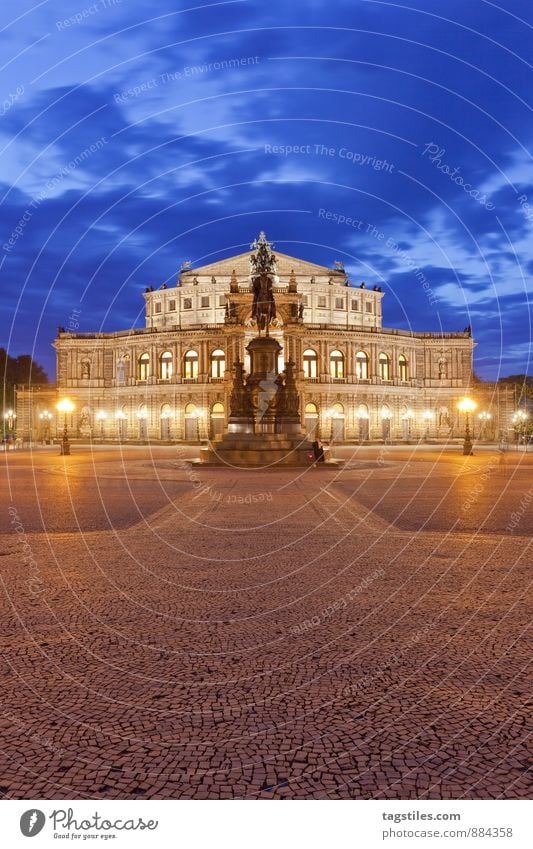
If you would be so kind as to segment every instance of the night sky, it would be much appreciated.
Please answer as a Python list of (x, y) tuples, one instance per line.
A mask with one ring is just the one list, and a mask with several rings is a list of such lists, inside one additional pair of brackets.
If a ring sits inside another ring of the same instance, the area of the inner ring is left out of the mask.
[(530, 302), (533, 255), (532, 81), (533, 7), (531, 0), (408, 0), (404, 3), (369, 0), (244, 0), (201, 4), (171, 0), (52, 0), (19, 2), (2, 6), (0, 137), (2, 319), (0, 341), (13, 355), (32, 352), (54, 378), (53, 340), (58, 325), (68, 326), (70, 316), (77, 315), (80, 331), (114, 330), (143, 325), (143, 288), (174, 282), (182, 262), (189, 260), (196, 266), (246, 250), (262, 228), (280, 251), (327, 265), (342, 259), (352, 283), (384, 286), (384, 325), (422, 330), (462, 330), (469, 324), (477, 341), (475, 369), (485, 379), (530, 371)]

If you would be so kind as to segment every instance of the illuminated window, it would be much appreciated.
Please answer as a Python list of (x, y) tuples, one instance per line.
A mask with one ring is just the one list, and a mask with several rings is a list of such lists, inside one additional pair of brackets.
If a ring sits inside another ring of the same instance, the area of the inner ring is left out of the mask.
[(225, 355), (223, 350), (219, 349), (213, 351), (211, 355), (211, 378), (223, 378), (225, 371)]
[(365, 380), (368, 379), (369, 373), (368, 364), (369, 366), (369, 360), (368, 355), (364, 352), (360, 351), (356, 353), (355, 360), (355, 375), (357, 379), (361, 379)]
[(398, 362), (399, 377), (401, 381), (408, 381), (408, 361), (404, 355), (400, 355)]
[(138, 380), (147, 380), (149, 376), (150, 357), (148, 353), (144, 353), (139, 357), (138, 364)]
[(184, 375), (185, 379), (196, 379), (198, 376), (199, 365), (198, 352), (190, 350), (186, 353), (184, 359)]
[(162, 354), (160, 358), (160, 378), (169, 380), (172, 376), (173, 370), (173, 357), (172, 353), (167, 351)]
[(330, 357), (330, 373), (331, 377), (336, 379), (340, 379), (344, 378), (344, 356), (341, 351), (336, 350), (331, 352)]
[(304, 377), (309, 379), (310, 378), (317, 378), (318, 357), (316, 352), (312, 349), (308, 349), (304, 351), (303, 358), (303, 363)]
[(381, 379), (386, 380), (390, 380), (390, 361), (388, 356), (384, 353), (380, 353), (378, 360), (379, 375)]

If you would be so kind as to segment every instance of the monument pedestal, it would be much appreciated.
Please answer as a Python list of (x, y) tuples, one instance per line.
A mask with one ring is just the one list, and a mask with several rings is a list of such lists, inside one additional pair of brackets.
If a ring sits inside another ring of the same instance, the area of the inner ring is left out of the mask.
[[(276, 315), (273, 293), (273, 276), (275, 272), (275, 258), (263, 231), (252, 246), (257, 251), (251, 258), (252, 271), (251, 278), (253, 294), (252, 316), (257, 323), (258, 334), (247, 346), (251, 364), (251, 374), (245, 379), (242, 361), (235, 364), (227, 432), (200, 451), (202, 464), (218, 466), (268, 468), (283, 466), (311, 466), (314, 461), (312, 447), (302, 430), (300, 418), (300, 404), (294, 376), (294, 365), (287, 361), (284, 374), (279, 374), (278, 361), (282, 348), (276, 339), (269, 336), (269, 327)], [(327, 464), (319, 463), (320, 468)]]
[(285, 380), (278, 372), (278, 359), (282, 349), (278, 341), (268, 336), (253, 338), (247, 347), (251, 360), (251, 373), (245, 382), (241, 363), (236, 363), (228, 430), (200, 452), (201, 464), (221, 466), (267, 468), (281, 466), (308, 466), (312, 464), (311, 447), (301, 428), (297, 396), (292, 375), (292, 365), (288, 365)]
[(310, 457), (311, 448), (304, 435), (295, 436), (290, 434), (240, 434), (227, 432), (208, 447), (200, 449), (200, 462), (205, 465), (227, 466), (240, 468), (244, 467), (267, 468), (283, 466), (311, 466), (313, 461)]

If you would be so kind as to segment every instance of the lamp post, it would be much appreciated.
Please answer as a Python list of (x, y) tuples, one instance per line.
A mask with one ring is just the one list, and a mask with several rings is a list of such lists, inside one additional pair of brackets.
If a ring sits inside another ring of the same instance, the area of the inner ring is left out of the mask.
[(64, 424), (61, 444), (60, 455), (70, 455), (70, 445), (68, 437), (67, 418), (68, 413), (72, 413), (75, 408), (74, 402), (67, 398), (63, 398), (56, 406), (57, 411), (64, 414)]
[(425, 434), (424, 438), (426, 442), (429, 440), (429, 435), (430, 423), (433, 418), (433, 414), (431, 410), (425, 410), (422, 417), (425, 423)]
[(326, 418), (330, 418), (330, 443), (333, 443), (334, 439), (334, 423), (333, 421), (337, 414), (335, 408), (331, 408), (326, 411)]
[(115, 418), (117, 422), (118, 428), (118, 437), (121, 442), (125, 436), (125, 423), (127, 419), (127, 415), (125, 414), (123, 410), (117, 410), (115, 414)]
[(390, 425), (392, 414), (390, 410), (387, 409), (383, 410), (383, 408), (381, 412), (382, 432), (383, 442), (386, 443), (390, 442)]
[(203, 415), (203, 411), (204, 410), (196, 408), (193, 413), (193, 417), (195, 418), (196, 422), (197, 441), (200, 442), (200, 427), (199, 423), (200, 419)]
[(485, 437), (489, 421), (492, 419), (492, 415), (486, 411), (481, 411), (478, 415), (480, 422), (480, 438), (481, 436)]
[(45, 444), (49, 444), (49, 434), (50, 422), (52, 418), (52, 414), (46, 410), (39, 414), (39, 418), (42, 424), (42, 440)]
[(465, 414), (465, 432), (463, 446), (463, 455), (468, 456), (473, 455), (473, 449), (469, 423), (469, 414), (474, 412), (477, 405), (473, 400), (465, 396), (457, 405), (459, 410)]
[(10, 408), (4, 414), (4, 441), (6, 437), (6, 424), (7, 426), (7, 431), (10, 435), (14, 428), (14, 424), (17, 416), (15, 412)]
[(104, 428), (104, 424), (107, 417), (107, 413), (103, 410), (99, 410), (96, 414), (96, 420), (100, 422), (100, 437), (102, 441), (105, 437)]
[(409, 443), (411, 439), (412, 421), (414, 417), (413, 409), (407, 409), (403, 417), (403, 421), (407, 422), (407, 425), (405, 437), (405, 441)]
[(515, 412), (512, 420), (516, 430), (517, 434), (517, 450), (519, 449), (520, 437), (522, 435), (524, 439), (525, 450), (527, 451), (526, 430), (526, 422), (528, 418), (528, 413), (524, 410), (519, 410)]
[(147, 424), (148, 416), (148, 412), (146, 408), (142, 406), (137, 412), (137, 417), (139, 424), (139, 438), (143, 440), (148, 440), (148, 428)]
[(161, 428), (161, 438), (166, 441), (170, 440), (170, 421), (172, 414), (169, 409), (163, 409), (160, 414)]

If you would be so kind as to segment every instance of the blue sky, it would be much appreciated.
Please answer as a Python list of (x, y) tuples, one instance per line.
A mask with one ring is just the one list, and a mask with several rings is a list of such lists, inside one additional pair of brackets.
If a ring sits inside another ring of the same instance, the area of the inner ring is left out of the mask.
[(531, 45), (533, 41), (533, 4), (528, 0), (408, 0), (404, 3), (369, 0), (308, 0), (304, 3), (254, 0), (213, 3), (135, 0), (53, 0), (33, 3), (23, 0), (3, 12), (0, 35), (0, 148), (2, 323), (0, 344), (14, 354), (32, 352), (54, 377), (53, 336), (76, 309), (81, 331), (113, 330), (143, 325), (143, 288), (174, 280), (183, 260), (198, 265), (245, 250), (261, 228), (281, 251), (328, 265), (342, 259), (352, 282), (384, 286), (384, 324), (421, 330), (461, 330), (470, 323), (477, 341), (475, 370), (486, 379), (530, 371), (533, 209)]

